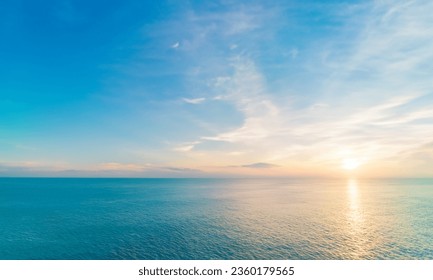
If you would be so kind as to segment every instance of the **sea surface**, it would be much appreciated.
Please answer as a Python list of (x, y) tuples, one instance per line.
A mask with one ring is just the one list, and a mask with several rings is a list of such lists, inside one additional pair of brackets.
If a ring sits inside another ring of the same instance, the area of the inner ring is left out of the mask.
[(53, 178), (0, 178), (0, 259), (243, 259), (433, 259), (433, 179), (341, 180), (303, 179), (103, 179)]

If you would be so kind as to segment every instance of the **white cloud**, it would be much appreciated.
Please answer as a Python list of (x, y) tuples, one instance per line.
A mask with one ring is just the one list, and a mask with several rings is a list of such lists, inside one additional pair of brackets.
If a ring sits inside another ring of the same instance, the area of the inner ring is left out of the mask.
[(205, 98), (201, 97), (203, 98), (195, 98), (191, 99), (189, 98), (185, 98), (181, 99), (186, 103), (193, 104), (198, 104), (202, 103), (207, 99)]
[(201, 139), (207, 140), (233, 142), (254, 141), (265, 138), (273, 134), (278, 121), (279, 109), (273, 103), (266, 92), (262, 75), (257, 71), (256, 67), (252, 61), (248, 59), (238, 57), (233, 60), (234, 73), (233, 77), (221, 77), (216, 79), (215, 85), (217, 89), (224, 92), (224, 100), (231, 102), (236, 106), (239, 111), (243, 113), (245, 118), (244, 123), (240, 128), (213, 136), (205, 136)]
[(172, 46), (171, 44), (171, 48), (175, 49), (179, 48), (180, 44), (181, 43), (178, 42), (174, 43)]
[(193, 150), (196, 145), (201, 143), (201, 141), (195, 141), (193, 142), (189, 142), (183, 143), (174, 148), (173, 150), (179, 152), (188, 152)]

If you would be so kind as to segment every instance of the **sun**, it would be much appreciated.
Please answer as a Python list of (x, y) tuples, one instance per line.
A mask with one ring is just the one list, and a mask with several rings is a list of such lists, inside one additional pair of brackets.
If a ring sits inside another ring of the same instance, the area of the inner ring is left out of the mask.
[(352, 158), (347, 158), (342, 161), (342, 168), (346, 170), (354, 170), (358, 168), (361, 164), (359, 160)]

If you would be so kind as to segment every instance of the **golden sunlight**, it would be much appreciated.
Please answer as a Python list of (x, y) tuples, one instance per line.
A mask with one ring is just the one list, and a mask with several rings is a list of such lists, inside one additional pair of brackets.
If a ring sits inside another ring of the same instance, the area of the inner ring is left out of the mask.
[(342, 168), (346, 170), (353, 170), (357, 169), (360, 165), (361, 164), (359, 160), (352, 158), (347, 158), (342, 161)]

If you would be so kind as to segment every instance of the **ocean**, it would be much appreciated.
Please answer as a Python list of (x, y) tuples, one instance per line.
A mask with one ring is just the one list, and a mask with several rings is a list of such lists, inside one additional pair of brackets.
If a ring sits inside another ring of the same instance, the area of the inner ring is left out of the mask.
[(346, 259), (433, 259), (433, 179), (334, 180), (318, 179), (163, 179), (41, 178), (0, 178), (0, 259), (56, 259), (79, 260), (132, 259), (265, 259), (305, 259), (309, 260)]

